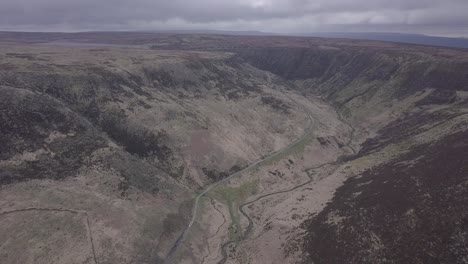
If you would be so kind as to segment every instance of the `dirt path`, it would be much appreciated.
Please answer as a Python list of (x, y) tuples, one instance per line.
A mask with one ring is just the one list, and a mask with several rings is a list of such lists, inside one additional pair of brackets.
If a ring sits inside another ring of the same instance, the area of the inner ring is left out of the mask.
[[(222, 258), (217, 264), (224, 264), (227, 260), (228, 257), (227, 252), (228, 247), (235, 244), (247, 239), (251, 234), (253, 230), (254, 224), (251, 218), (244, 210), (245, 207), (257, 202), (265, 198), (277, 195), (294, 191), (310, 183), (314, 180), (313, 176), (307, 173), (309, 180), (303, 183), (288, 189), (274, 192), (260, 196), (253, 200), (244, 203), (239, 206), (238, 209), (241, 213), (248, 221), (248, 225), (245, 231), (242, 235), (240, 239), (235, 241), (228, 241), (222, 244), (221, 248)], [(345, 145), (350, 149), (353, 155), (357, 153), (351, 145), (354, 138), (355, 128), (352, 126), (345, 120), (342, 117), (339, 113), (337, 113), (339, 120), (349, 126), (351, 130), (351, 134), (348, 140)], [(325, 163), (318, 166), (307, 169), (306, 171), (312, 170), (316, 170), (326, 166), (336, 166), (335, 171), (342, 162), (338, 160), (334, 162)]]
[(294, 141), (289, 145), (282, 149), (278, 151), (274, 152), (267, 156), (257, 161), (245, 168), (227, 177), (222, 180), (210, 185), (201, 193), (196, 197), (194, 205), (192, 209), (192, 218), (187, 226), (178, 238), (173, 246), (169, 252), (164, 262), (166, 264), (172, 263), (174, 255), (179, 247), (182, 243), (186, 235), (191, 228), (195, 221), (197, 216), (197, 213), (201, 198), (202, 198), (209, 192), (216, 187), (241, 174), (256, 167), (262, 163), (282, 154), (294, 147), (306, 138), (309, 134), (313, 125), (314, 121), (310, 114), (307, 112), (310, 122), (302, 136)]

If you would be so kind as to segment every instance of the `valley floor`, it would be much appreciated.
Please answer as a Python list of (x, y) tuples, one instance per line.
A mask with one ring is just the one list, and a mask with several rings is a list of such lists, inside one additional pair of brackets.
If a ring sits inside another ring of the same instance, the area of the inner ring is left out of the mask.
[(0, 262), (10, 264), (86, 263), (217, 264), (329, 264), (468, 263), (468, 85), (468, 53), (463, 50), (416, 46), (381, 42), (272, 36), (263, 37), (140, 33), (134, 32), (61, 34), (0, 32), (0, 213)]
[[(209, 187), (196, 198), (200, 205), (194, 206), (195, 213), (191, 223), (181, 236), (181, 240), (176, 244), (172, 256), (164, 263), (241, 263), (247, 261), (254, 263), (282, 263), (295, 256), (286, 256), (283, 251), (284, 246), (297, 230), (302, 220), (315, 210), (319, 210), (327, 200), (331, 198), (336, 187), (343, 179), (343, 175), (331, 182), (322, 180), (326, 178), (326, 174), (338, 172), (342, 163), (336, 160), (343, 155), (355, 155), (355, 150), (351, 145), (354, 141), (354, 128), (339, 116), (332, 108), (318, 98), (311, 97), (303, 107), (309, 113), (310, 123), (303, 136), (293, 142), (289, 146), (258, 161), (246, 168)], [(314, 209), (310, 207), (310, 201), (322, 201), (321, 205), (316, 205)], [(316, 195), (310, 195), (312, 187), (320, 190)], [(289, 209), (278, 203), (286, 201), (292, 204), (286, 205)], [(271, 254), (273, 249), (278, 255)], [(272, 240), (272, 236), (280, 236)]]

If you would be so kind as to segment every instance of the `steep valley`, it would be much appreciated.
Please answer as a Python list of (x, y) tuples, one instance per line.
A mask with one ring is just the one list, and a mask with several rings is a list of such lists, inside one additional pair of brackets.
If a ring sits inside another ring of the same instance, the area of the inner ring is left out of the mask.
[(0, 32), (0, 258), (7, 263), (398, 263), (468, 263), (468, 212), (466, 208), (468, 176), (467, 134), (468, 128), (468, 51), (462, 50), (379, 42), (298, 37), (136, 33), (27, 33)]

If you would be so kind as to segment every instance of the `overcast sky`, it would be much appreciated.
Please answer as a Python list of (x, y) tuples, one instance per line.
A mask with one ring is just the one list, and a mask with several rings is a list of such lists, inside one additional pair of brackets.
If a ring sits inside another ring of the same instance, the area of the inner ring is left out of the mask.
[(385, 31), (468, 37), (468, 0), (0, 0), (0, 30), (47, 31), (125, 30), (173, 30), (177, 29), (192, 30), (210, 29), (225, 30), (256, 30), (269, 32), (290, 33), (333, 31)]

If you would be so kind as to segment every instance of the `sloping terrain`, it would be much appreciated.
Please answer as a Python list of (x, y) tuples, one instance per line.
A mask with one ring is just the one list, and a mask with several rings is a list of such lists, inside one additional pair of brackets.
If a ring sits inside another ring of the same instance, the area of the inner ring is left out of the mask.
[[(136, 33), (25, 34), (2, 32), (0, 75), (1, 108), (0, 217), (0, 254), (10, 263), (213, 263), (467, 263), (466, 187), (467, 179), (466, 134), (468, 130), (468, 51), (367, 41), (292, 37), (262, 37)], [(23, 221), (26, 216), (39, 221)]]
[[(2, 235), (3, 239), (1, 253), (9, 263), (30, 263), (69, 262), (71, 245), (63, 242), (67, 240), (82, 248), (76, 261), (107, 263), (125, 263), (132, 262), (153, 263), (165, 258), (177, 237), (189, 221), (195, 192), (211, 182), (217, 181), (269, 153), (284, 147), (304, 133), (309, 117), (292, 97), (302, 97), (291, 90), (292, 86), (271, 75), (232, 58), (232, 54), (222, 53), (171, 52), (124, 48), (90, 48), (31, 46), (14, 46), (3, 43), (1, 57), (0, 88), (1, 96), (1, 159), (0, 166)], [(51, 228), (43, 231), (47, 234), (54, 233), (55, 228), (72, 232), (48, 239), (42, 234), (31, 233), (30, 229), (41, 229), (34, 221), (17, 224), (26, 215), (39, 219), (45, 217), (51, 220)], [(71, 216), (76, 224), (70, 227), (80, 231), (73, 232), (63, 225)], [(88, 230), (88, 234), (83, 236), (82, 230)], [(22, 253), (24, 248), (31, 248), (26, 253)]]
[[(467, 201), (468, 168), (466, 130), (460, 129), (460, 125), (466, 124), (467, 120), (460, 115), (468, 115), (466, 111), (461, 113), (434, 113), (428, 116), (416, 116), (406, 121), (399, 121), (384, 128), (375, 143), (366, 145), (358, 156), (364, 157), (371, 152), (375, 155), (385, 151), (385, 146), (392, 144), (399, 144), (410, 139), (417, 140), (429, 136), (424, 133), (431, 133), (434, 138), (430, 141), (417, 143), (405, 153), (350, 178), (339, 188), (330, 204), (315, 217), (306, 222), (304, 226), (308, 231), (304, 248), (309, 255), (306, 262), (323, 263), (466, 263), (468, 251), (466, 242), (467, 234), (467, 213), (464, 209)], [(440, 126), (449, 131), (449, 135), (442, 134)], [(400, 136), (395, 137), (397, 129)]]
[[(299, 135), (304, 128), (294, 126), (295, 122), (303, 122), (308, 117), (284, 95), (288, 87), (269, 75), (240, 62), (230, 59), (230, 54), (210, 54), (158, 52), (144, 50), (63, 48), (50, 52), (51, 48), (44, 47), (40, 48), (25, 47), (12, 49), (17, 53), (7, 51), (3, 56), (4, 69), (1, 73), (1, 81), (4, 86), (26, 89), (52, 97), (62, 102), (107, 134), (109, 138), (119, 144), (129, 153), (141, 157), (154, 160), (160, 168), (175, 178), (182, 178), (186, 169), (194, 167), (193, 174), (205, 171), (212, 180), (234, 167), (242, 167), (248, 162), (284, 145)], [(211, 179), (198, 175), (192, 175), (190, 184), (202, 184)], [(284, 119), (284, 114), (290, 118)]]

